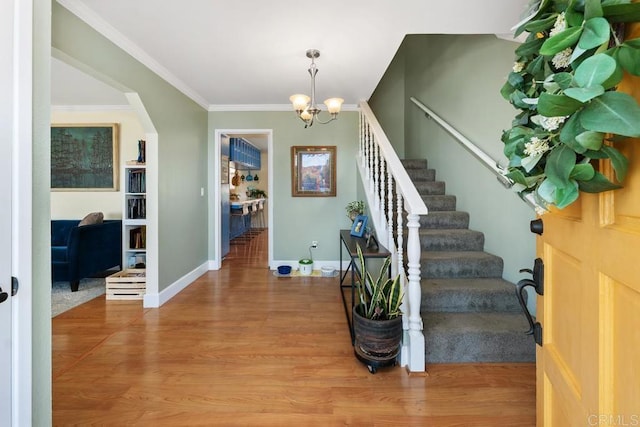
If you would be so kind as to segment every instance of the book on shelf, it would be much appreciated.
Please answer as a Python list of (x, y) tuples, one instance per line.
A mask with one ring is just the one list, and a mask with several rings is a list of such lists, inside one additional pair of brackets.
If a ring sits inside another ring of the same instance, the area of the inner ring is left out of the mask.
[(141, 226), (139, 227), (133, 228), (129, 230), (129, 249), (146, 249), (146, 226)]
[(146, 174), (144, 169), (132, 169), (128, 171), (128, 193), (146, 193)]
[(127, 199), (127, 219), (146, 219), (146, 198), (142, 197), (134, 197)]

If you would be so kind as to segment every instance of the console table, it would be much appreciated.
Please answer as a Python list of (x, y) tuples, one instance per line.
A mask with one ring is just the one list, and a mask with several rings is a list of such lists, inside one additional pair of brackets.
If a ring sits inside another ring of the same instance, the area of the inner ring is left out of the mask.
[[(351, 230), (340, 230), (340, 290), (346, 317), (353, 346), (354, 342), (354, 331), (352, 317), (352, 309), (355, 304), (355, 291), (356, 275), (360, 277), (359, 263), (357, 249), (359, 244), (362, 252), (365, 264), (366, 265), (367, 260), (376, 258), (383, 259), (391, 255), (387, 249), (378, 243), (378, 247), (374, 249), (367, 247), (367, 239), (363, 237), (355, 237), (350, 234)], [(342, 271), (343, 248), (346, 249), (349, 256), (349, 264), (344, 272)], [(351, 294), (351, 305), (347, 306), (344, 290), (350, 288)], [(350, 283), (344, 283), (349, 271), (351, 271), (351, 279)], [(388, 274), (391, 275), (390, 269)]]

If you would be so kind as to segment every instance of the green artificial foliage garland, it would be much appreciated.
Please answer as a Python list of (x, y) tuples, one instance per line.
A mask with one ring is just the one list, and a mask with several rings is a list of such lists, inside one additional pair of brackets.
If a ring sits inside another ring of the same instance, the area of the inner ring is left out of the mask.
[[(512, 127), (503, 132), (504, 153), (509, 159), (507, 176), (515, 182), (515, 187), (522, 197), (532, 195), (536, 204), (544, 209), (553, 206), (564, 208), (577, 200), (580, 191), (596, 193), (619, 188), (627, 172), (628, 160), (607, 141), (618, 141), (626, 137), (640, 137), (640, 107), (635, 99), (627, 94), (615, 91), (625, 72), (640, 77), (640, 38), (623, 41), (622, 32), (624, 23), (640, 21), (640, 3), (632, 3), (628, 0), (537, 0), (531, 4), (532, 13), (518, 25), (516, 36), (528, 31), (527, 40), (516, 49), (516, 61), (501, 91), (502, 96), (520, 111), (512, 122)], [(618, 182), (612, 182), (593, 167), (592, 160), (609, 158)]]

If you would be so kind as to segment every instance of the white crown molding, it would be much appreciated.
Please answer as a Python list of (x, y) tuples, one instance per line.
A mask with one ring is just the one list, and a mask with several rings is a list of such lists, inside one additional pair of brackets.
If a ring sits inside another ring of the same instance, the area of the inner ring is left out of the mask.
[[(282, 111), (293, 112), (291, 104), (233, 104), (229, 105), (219, 104), (210, 104), (207, 111), (214, 112), (269, 112)], [(358, 106), (354, 104), (343, 104), (341, 111), (358, 111)]]
[(164, 67), (137, 45), (127, 38), (99, 16), (87, 6), (78, 0), (56, 0), (57, 2), (116, 45), (122, 49), (151, 70), (203, 108), (207, 109), (209, 103), (194, 90)]
[(92, 112), (97, 111), (133, 111), (132, 107), (129, 105), (51, 105), (51, 111), (71, 111), (73, 112), (82, 111)]

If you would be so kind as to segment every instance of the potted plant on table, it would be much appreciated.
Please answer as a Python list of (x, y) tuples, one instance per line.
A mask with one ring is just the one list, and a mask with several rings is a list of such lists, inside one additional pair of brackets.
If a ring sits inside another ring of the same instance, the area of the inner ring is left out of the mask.
[(395, 364), (400, 348), (403, 333), (401, 312), (400, 307), (402, 303), (404, 294), (399, 274), (392, 278), (387, 275), (391, 262), (390, 257), (385, 258), (378, 275), (375, 280), (367, 270), (361, 247), (357, 245), (357, 250), (359, 262), (359, 279), (357, 283), (358, 302), (353, 308), (354, 342), (354, 351), (357, 358), (367, 365), (371, 373), (375, 373), (378, 367)]
[(365, 205), (364, 201), (359, 200), (357, 201), (353, 201), (348, 203), (345, 208), (347, 212), (347, 216), (351, 219), (352, 223), (358, 215), (360, 215), (364, 214), (365, 206)]

